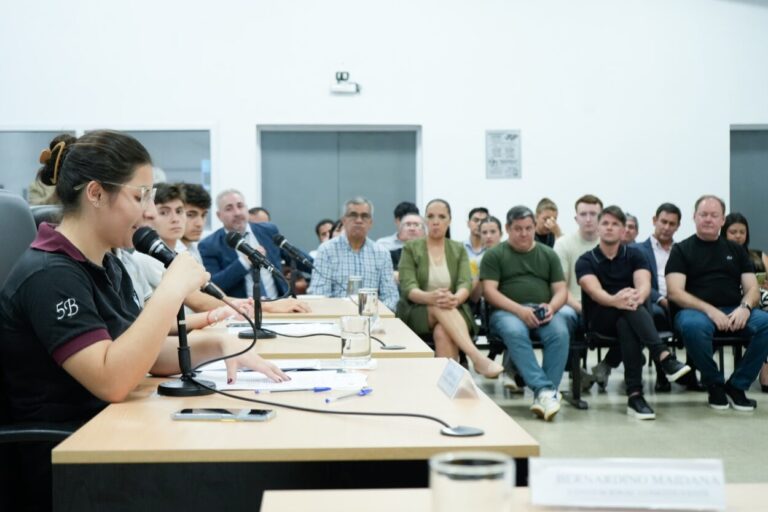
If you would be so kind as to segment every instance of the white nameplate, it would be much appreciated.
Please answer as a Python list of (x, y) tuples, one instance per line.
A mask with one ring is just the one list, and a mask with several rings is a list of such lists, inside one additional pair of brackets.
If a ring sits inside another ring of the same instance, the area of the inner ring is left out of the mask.
[(438, 382), (438, 386), (449, 398), (453, 399), (461, 396), (472, 397), (476, 397), (477, 393), (473, 382), (471, 376), (468, 371), (452, 359), (448, 359), (446, 366), (443, 371)]
[(530, 458), (530, 485), (532, 505), (540, 506), (649, 509), (699, 511), (725, 511), (725, 481), (722, 461), (713, 459), (563, 459)]

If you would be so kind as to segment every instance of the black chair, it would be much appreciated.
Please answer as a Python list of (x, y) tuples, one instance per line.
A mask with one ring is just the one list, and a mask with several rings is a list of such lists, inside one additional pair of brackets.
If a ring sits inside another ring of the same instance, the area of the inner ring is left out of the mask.
[[(4, 389), (4, 378), (0, 370), (0, 462), (0, 510), (24, 510), (26, 506), (23, 496), (26, 483), (22, 481), (19, 471), (21, 454), (20, 447), (34, 443), (57, 443), (69, 436), (75, 429), (75, 425), (29, 423), (21, 424), (11, 422), (9, 402)], [(4, 284), (13, 266), (35, 237), (36, 227), (30, 208), (24, 200), (18, 196), (2, 191), (0, 195), (0, 230), (4, 237), (4, 243), (0, 245), (0, 282)], [(0, 359), (0, 369), (3, 367)]]
[[(581, 363), (586, 364), (586, 346), (583, 341), (583, 334), (578, 330), (570, 341), (567, 370), (570, 374), (572, 387), (570, 392), (566, 391), (562, 392), (564, 400), (577, 409), (584, 410), (588, 409), (588, 403), (581, 398)], [(490, 306), (483, 301), (483, 305), (481, 309), (481, 329), (487, 340), (489, 348), (488, 357), (493, 360), (504, 353), (506, 347), (501, 337), (490, 329), (489, 324)], [(542, 350), (543, 346), (540, 339), (535, 333), (531, 333), (532, 348)], [(516, 376), (517, 385), (525, 385), (521, 377)]]
[(36, 226), (38, 226), (43, 222), (47, 222), (53, 224), (57, 224), (61, 222), (62, 210), (60, 205), (32, 205), (30, 208)]

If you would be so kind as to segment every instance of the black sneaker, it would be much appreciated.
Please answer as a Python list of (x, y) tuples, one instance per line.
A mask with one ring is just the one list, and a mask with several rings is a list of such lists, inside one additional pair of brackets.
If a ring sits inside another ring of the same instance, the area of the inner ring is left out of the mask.
[(627, 405), (627, 414), (641, 420), (652, 420), (656, 418), (655, 413), (651, 407), (647, 403), (642, 394), (637, 394), (629, 397)]
[(664, 374), (657, 374), (656, 382), (654, 388), (657, 393), (666, 393), (671, 392), (671, 384)]
[(669, 354), (665, 359), (660, 362), (660, 366), (670, 382), (675, 382), (676, 380), (690, 372), (691, 368), (689, 366), (679, 362), (673, 354)]
[(730, 382), (726, 382), (724, 389), (727, 398), (727, 402), (737, 411), (747, 412), (754, 411), (757, 405), (755, 400), (748, 399), (744, 391), (736, 388), (731, 385)]
[(719, 410), (726, 410), (729, 408), (729, 404), (724, 385), (722, 384), (714, 384), (709, 387), (708, 394), (709, 392), (708, 402), (709, 406), (714, 409)]

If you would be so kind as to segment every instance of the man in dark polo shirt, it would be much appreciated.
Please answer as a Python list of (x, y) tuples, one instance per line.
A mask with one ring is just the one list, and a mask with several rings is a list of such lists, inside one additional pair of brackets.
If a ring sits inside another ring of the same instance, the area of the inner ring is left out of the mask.
[[(535, 398), (531, 410), (547, 422), (559, 411), (560, 403), (558, 389), (564, 370), (568, 355), (570, 336), (567, 320), (560, 311), (565, 302), (567, 293), (562, 267), (556, 254), (550, 247), (534, 241), (535, 229), (535, 217), (533, 212), (525, 206), (515, 206), (507, 214), (506, 229), (509, 240), (487, 250), (482, 260), (480, 272), (485, 298), (493, 308), (489, 321), (491, 330), (499, 334), (506, 345), (508, 357), (512, 360), (528, 386), (533, 390)], [(543, 345), (543, 362), (540, 366), (533, 351), (531, 340), (531, 331), (537, 331)]]
[(651, 276), (649, 263), (638, 248), (621, 244), (626, 222), (626, 216), (618, 206), (608, 206), (601, 211), (598, 217), (599, 245), (581, 256), (577, 261), (575, 270), (578, 281), (583, 290), (582, 303), (588, 329), (610, 336), (618, 336), (620, 350), (625, 369), (625, 381), (628, 398), (627, 413), (639, 419), (655, 419), (655, 413), (643, 398), (642, 368), (644, 363), (643, 348), (648, 348), (651, 356), (668, 376), (669, 380), (674, 381), (690, 371), (690, 367), (680, 363), (659, 338), (652, 316), (646, 304), (651, 288)]
[[(712, 195), (704, 195), (695, 202), (694, 221), (697, 233), (673, 246), (666, 268), (666, 280), (669, 300), (681, 309), (674, 318), (675, 329), (681, 335), (689, 356), (700, 370), (702, 384), (708, 387), (710, 408), (728, 409), (729, 405), (739, 411), (753, 411), (756, 406), (755, 401), (747, 398), (745, 392), (756, 378), (768, 354), (768, 313), (753, 309), (759, 298), (759, 288), (749, 256), (742, 246), (719, 237), (720, 230), (724, 223), (725, 205), (724, 200)], [(714, 361), (712, 339), (715, 331), (741, 333), (750, 338), (746, 352), (729, 379), (725, 382)]]

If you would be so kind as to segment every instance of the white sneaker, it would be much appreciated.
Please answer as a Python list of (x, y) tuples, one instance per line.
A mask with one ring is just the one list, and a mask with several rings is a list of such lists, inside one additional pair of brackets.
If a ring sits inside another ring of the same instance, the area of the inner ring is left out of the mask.
[(534, 400), (533, 404), (530, 409), (532, 412), (545, 421), (550, 421), (557, 413), (560, 409), (560, 400), (559, 395), (557, 392), (550, 389), (545, 389), (540, 391)]

